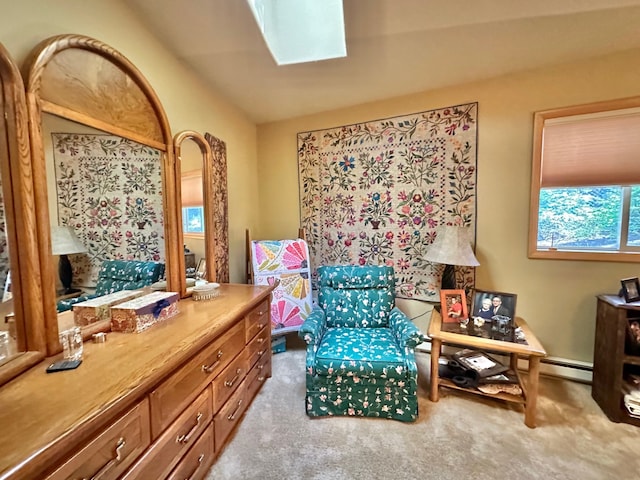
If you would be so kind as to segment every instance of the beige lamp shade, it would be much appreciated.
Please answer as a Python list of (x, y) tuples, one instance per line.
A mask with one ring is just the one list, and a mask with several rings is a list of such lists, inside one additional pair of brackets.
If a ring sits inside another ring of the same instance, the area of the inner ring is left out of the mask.
[(479, 264), (471, 247), (470, 230), (468, 227), (460, 227), (447, 225), (439, 227), (436, 231), (436, 239), (429, 247), (424, 259), (431, 262), (448, 265), (467, 266), (478, 266)]
[(66, 255), (87, 252), (87, 249), (76, 235), (71, 227), (65, 226), (53, 226), (51, 232), (51, 237), (52, 253), (55, 255)]

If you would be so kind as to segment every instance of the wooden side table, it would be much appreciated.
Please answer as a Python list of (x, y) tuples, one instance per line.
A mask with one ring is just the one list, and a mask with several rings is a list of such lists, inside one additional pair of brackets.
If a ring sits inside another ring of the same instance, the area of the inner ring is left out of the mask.
[[(525, 336), (526, 343), (519, 343), (479, 337), (463, 333), (443, 330), (441, 313), (433, 309), (428, 334), (432, 341), (431, 354), (431, 372), (430, 399), (434, 402), (439, 401), (439, 387), (441, 386), (456, 390), (460, 390), (482, 396), (499, 399), (524, 405), (525, 415), (524, 424), (531, 428), (536, 427), (535, 416), (538, 391), (540, 359), (547, 355), (544, 349), (529, 328), (524, 319), (516, 317), (516, 325), (521, 328)], [(489, 394), (476, 389), (461, 387), (447, 379), (439, 377), (438, 368), (442, 345), (453, 345), (482, 351), (495, 352), (510, 355), (510, 368), (517, 377), (523, 395), (515, 395), (504, 393)], [(518, 357), (529, 358), (528, 377), (526, 383), (520, 375), (517, 368)]]

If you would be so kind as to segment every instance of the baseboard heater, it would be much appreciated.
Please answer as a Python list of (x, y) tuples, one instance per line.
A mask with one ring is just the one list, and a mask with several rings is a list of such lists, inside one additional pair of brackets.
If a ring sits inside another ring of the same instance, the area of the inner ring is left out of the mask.
[[(591, 363), (568, 359), (557, 357), (546, 357), (541, 360), (540, 373), (544, 375), (566, 379), (586, 383), (592, 383), (592, 378), (593, 364)], [(431, 343), (428, 339), (427, 341), (417, 346), (415, 350), (430, 353), (431, 349)], [(528, 361), (524, 358), (519, 358), (519, 363), (518, 368), (525, 371), (528, 369)], [(449, 354), (454, 352), (460, 348), (447, 345), (444, 348), (444, 353)], [(508, 362), (508, 358), (502, 357), (501, 361)]]

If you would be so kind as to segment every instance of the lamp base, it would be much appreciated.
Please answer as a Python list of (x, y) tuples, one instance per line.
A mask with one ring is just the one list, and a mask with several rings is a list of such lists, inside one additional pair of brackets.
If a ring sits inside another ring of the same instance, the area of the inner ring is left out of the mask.
[(446, 290), (451, 290), (456, 289), (455, 266), (448, 264), (446, 264), (443, 272), (441, 285), (441, 289)]
[(63, 295), (69, 295), (75, 293), (81, 292), (81, 289), (75, 289), (71, 287), (72, 281), (72, 267), (67, 255), (62, 253), (59, 258), (59, 275), (63, 288)]

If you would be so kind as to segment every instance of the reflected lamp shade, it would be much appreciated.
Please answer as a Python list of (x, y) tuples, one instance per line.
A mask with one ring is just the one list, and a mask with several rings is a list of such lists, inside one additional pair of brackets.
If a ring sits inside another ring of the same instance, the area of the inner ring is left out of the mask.
[(53, 226), (51, 232), (52, 254), (60, 256), (59, 263), (59, 274), (61, 282), (64, 288), (64, 294), (68, 294), (75, 293), (79, 291), (71, 288), (72, 280), (72, 267), (67, 255), (87, 252), (87, 249), (76, 235), (71, 227), (65, 226)]
[(455, 272), (453, 266), (478, 266), (479, 264), (471, 247), (470, 232), (469, 227), (459, 227), (446, 225), (441, 227), (436, 230), (436, 238), (429, 248), (423, 259), (430, 262), (444, 264), (445, 268), (442, 279), (442, 289), (455, 289)]

